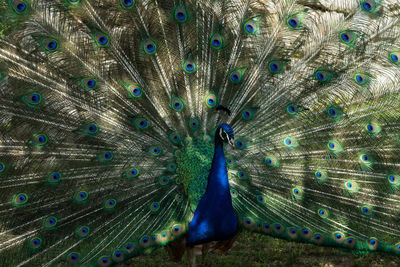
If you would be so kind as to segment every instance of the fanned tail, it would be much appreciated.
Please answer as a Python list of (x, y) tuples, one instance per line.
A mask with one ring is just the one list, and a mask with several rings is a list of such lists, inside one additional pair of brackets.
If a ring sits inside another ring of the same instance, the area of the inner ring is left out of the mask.
[(243, 228), (295, 241), (366, 250), (400, 251), (398, 219), (398, 138), (400, 30), (399, 25), (400, 5), (395, 1), (286, 1), (166, 1), (40, 1), (8, 0), (0, 8), (6, 27), (1, 31), (0, 48), (0, 262), (5, 266), (75, 264), (108, 266), (138, 255), (151, 253), (156, 248), (183, 237), (187, 230), (191, 216), (205, 191), (214, 148), (213, 143), (214, 130), (227, 118), (215, 110), (220, 105), (226, 106), (232, 113), (227, 122), (235, 129), (235, 151), (226, 150), (233, 204)]
[(380, 250), (396, 253), (400, 249), (397, 222), (398, 138), (397, 127), (399, 70), (398, 65), (399, 25), (397, 3), (367, 1), (347, 3), (337, 1), (328, 8), (322, 9), (311, 3), (292, 4), (287, 8), (275, 7), (288, 13), (270, 12), (275, 15), (268, 18), (275, 27), (265, 47), (279, 47), (280, 56), (264, 61), (268, 69), (263, 68), (264, 73), (253, 70), (238, 92), (250, 92), (231, 109), (239, 115), (231, 121), (241, 138), (236, 143), (241, 149), (228, 162), (233, 179), (231, 192), (235, 206), (244, 228), (296, 241), (309, 242), (321, 245), (340, 246), (362, 250)]

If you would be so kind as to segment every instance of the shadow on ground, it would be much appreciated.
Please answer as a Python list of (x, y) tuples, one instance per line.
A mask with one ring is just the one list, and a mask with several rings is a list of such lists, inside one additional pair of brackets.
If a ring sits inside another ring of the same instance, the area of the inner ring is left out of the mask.
[[(336, 248), (319, 247), (311, 244), (296, 243), (257, 234), (245, 232), (238, 239), (235, 243), (231, 251), (226, 255), (220, 255), (212, 253), (207, 256), (205, 266), (220, 267), (238, 267), (285, 266), (321, 266), (325, 267), (342, 266), (348, 266), (352, 267), (361, 266), (400, 266), (400, 258), (399, 256), (376, 252), (372, 253), (356, 255), (347, 250)], [(174, 263), (169, 261), (168, 255), (164, 249), (158, 249), (150, 255), (135, 258), (121, 265), (125, 267), (130, 266), (171, 266), (178, 267), (189, 266), (186, 258), (180, 263)], [(198, 256), (197, 260), (199, 264), (202, 259)]]

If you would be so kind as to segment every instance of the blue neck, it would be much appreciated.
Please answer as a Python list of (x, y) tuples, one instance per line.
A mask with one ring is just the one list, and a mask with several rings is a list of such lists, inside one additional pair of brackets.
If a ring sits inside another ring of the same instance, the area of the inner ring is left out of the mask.
[(189, 224), (189, 230), (186, 237), (187, 245), (191, 246), (212, 241), (226, 240), (231, 238), (237, 233), (237, 218), (232, 206), (227, 170), (223, 148), (223, 144), (218, 135), (215, 140), (215, 149), (211, 169), (208, 178), (208, 182), (206, 192), (202, 197), (196, 209), (192, 220)]
[(223, 143), (219, 138), (215, 138), (215, 148), (214, 155), (211, 168), (206, 192), (213, 193), (220, 195), (227, 195), (229, 192), (229, 203), (231, 200), (229, 190), (229, 184), (228, 179), (226, 162), (224, 154)]

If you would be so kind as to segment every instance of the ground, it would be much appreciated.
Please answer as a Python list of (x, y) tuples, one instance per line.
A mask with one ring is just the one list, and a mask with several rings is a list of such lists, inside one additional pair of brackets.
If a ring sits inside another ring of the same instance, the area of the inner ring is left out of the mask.
[[(301, 244), (287, 241), (267, 236), (245, 232), (238, 239), (235, 243), (232, 249), (227, 255), (209, 254), (206, 260), (206, 266), (219, 267), (234, 267), (289, 266), (319, 266), (323, 267), (344, 266), (356, 267), (357, 266), (400, 266), (400, 256), (377, 252), (359, 255), (355, 255), (347, 250), (335, 248), (320, 247), (310, 244)], [(158, 249), (150, 255), (135, 258), (121, 265), (125, 267), (132, 266), (171, 266), (178, 267), (189, 266), (185, 258), (183, 262), (177, 264), (169, 261), (167, 253), (164, 249)], [(198, 256), (198, 264), (200, 261), (200, 256)]]

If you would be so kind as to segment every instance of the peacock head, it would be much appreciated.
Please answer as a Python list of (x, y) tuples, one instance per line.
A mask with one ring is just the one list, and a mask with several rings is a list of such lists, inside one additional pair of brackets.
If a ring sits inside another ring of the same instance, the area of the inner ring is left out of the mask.
[(220, 139), (221, 141), (226, 142), (233, 147), (234, 147), (234, 132), (230, 125), (224, 123), (220, 125), (216, 131), (216, 139)]

